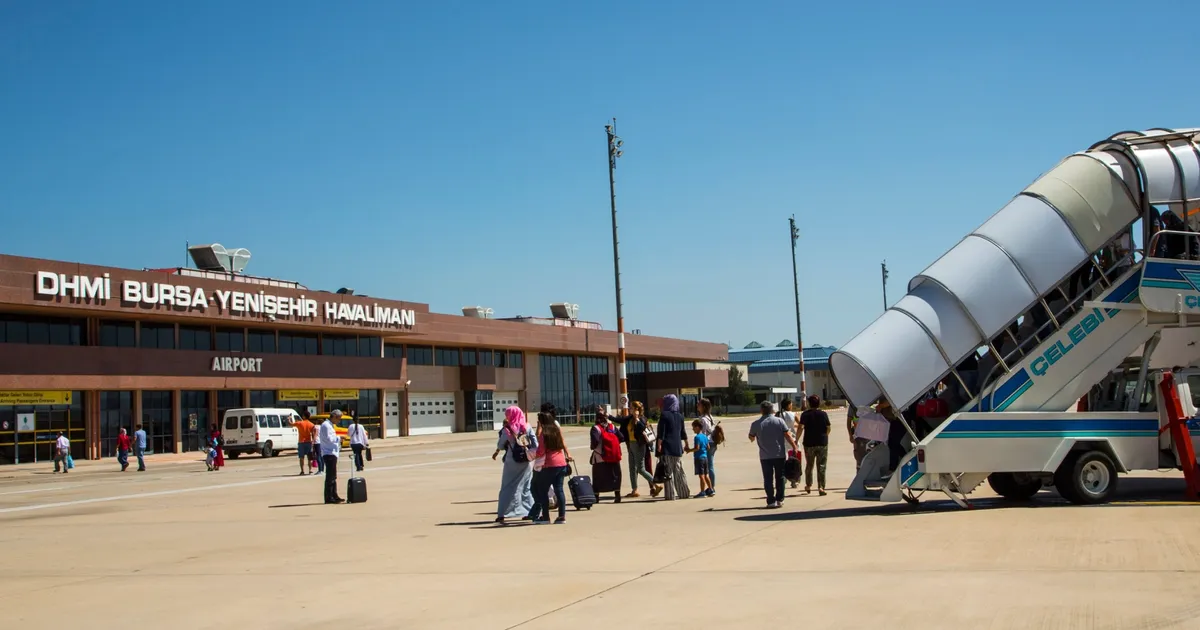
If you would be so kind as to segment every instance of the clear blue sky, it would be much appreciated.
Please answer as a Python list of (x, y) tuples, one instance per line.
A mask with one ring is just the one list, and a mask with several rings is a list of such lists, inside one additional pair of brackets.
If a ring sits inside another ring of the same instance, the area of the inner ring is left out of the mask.
[(327, 289), (348, 286), (372, 295), (425, 302), (443, 313), (479, 303), (501, 315), (545, 315), (548, 302), (576, 301), (584, 318), (615, 326), (604, 124), (613, 115), (626, 144), (618, 175), (626, 325), (651, 334), (743, 344), (795, 338), (786, 217), (794, 213), (802, 228), (801, 286), (805, 344), (843, 344), (881, 311), (879, 262), (888, 259), (894, 301), (909, 279), (1064, 155), (1126, 128), (1199, 126), (1196, 36), (1172, 26), (1197, 23), (1200, 6), (1193, 2), (1006, 2), (1002, 3), (788, 2), (232, 2), (0, 1), (0, 252), (136, 268), (182, 265), (185, 240), (248, 247), (255, 254), (248, 271)]

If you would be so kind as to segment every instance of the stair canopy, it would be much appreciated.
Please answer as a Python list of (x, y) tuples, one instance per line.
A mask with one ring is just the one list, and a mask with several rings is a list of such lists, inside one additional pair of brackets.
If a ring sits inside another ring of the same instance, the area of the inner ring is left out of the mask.
[(1030, 185), (979, 227), (909, 282), (909, 293), (830, 357), (831, 371), (853, 405), (868, 405), (882, 396), (902, 409), (936, 386), (961, 361), (990, 341), (1052, 292), (1105, 245), (1130, 227), (1151, 204), (1180, 205), (1200, 198), (1200, 151), (1193, 137), (1167, 130), (1157, 130), (1143, 134), (1126, 132), (1096, 145), (1087, 152), (1071, 155)]

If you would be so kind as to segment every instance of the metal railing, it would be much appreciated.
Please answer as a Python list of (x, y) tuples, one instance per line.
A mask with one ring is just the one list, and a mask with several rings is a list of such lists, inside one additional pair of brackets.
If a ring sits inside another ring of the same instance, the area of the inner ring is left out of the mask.
[(1200, 259), (1200, 235), (1195, 232), (1178, 230), (1160, 230), (1151, 237), (1150, 242), (1145, 251), (1150, 253), (1150, 257), (1159, 257), (1154, 255), (1158, 248), (1159, 242), (1164, 236), (1177, 236), (1184, 241), (1184, 249), (1183, 256), (1181, 259), (1178, 254), (1172, 255), (1168, 252), (1165, 258), (1173, 259), (1194, 260)]
[[(996, 340), (1007, 334), (1015, 347), (1003, 356), (996, 352), (997, 362), (982, 379), (976, 382), (981, 401), (986, 389), (994, 384), (1001, 374), (1008, 372), (1042, 342), (1061, 330), (1063, 325), (1081, 309), (1083, 302), (1101, 294), (1130, 267), (1135, 263), (1137, 251), (1132, 251), (1105, 268), (1092, 256), (1090, 261), (1097, 273), (1095, 281), (1081, 288), (1072, 297), (1061, 282), (1051, 293), (1059, 293), (1065, 301), (1058, 310), (1053, 310), (1045, 297), (1039, 299), (1039, 304), (1029, 311), (1016, 318), (988, 344), (989, 351), (995, 352)], [(1030, 333), (1023, 341), (1012, 334), (1011, 326), (1019, 320), (1032, 317), (1032, 311), (1040, 306), (1046, 310), (1048, 320)], [(968, 398), (974, 398), (973, 392), (967, 390)], [(1055, 297), (1054, 302), (1061, 301)], [(1081, 267), (1071, 274), (1078, 272)]]

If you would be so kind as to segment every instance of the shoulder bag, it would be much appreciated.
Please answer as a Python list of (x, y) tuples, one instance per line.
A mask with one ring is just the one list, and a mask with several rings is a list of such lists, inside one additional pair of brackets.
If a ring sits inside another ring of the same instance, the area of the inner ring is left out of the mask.
[(643, 422), (642, 434), (647, 445), (653, 445), (657, 439), (655, 429), (647, 422)]

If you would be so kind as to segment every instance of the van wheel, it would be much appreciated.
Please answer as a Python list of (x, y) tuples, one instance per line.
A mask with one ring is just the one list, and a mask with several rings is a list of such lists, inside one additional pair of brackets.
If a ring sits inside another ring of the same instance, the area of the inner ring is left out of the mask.
[(271, 454), (271, 457), (275, 457), (279, 456), (281, 451), (277, 450), (273, 450)]
[(1003, 498), (1016, 501), (1023, 501), (1031, 499), (1043, 487), (1040, 479), (1033, 478), (1029, 475), (1024, 473), (994, 473), (988, 477), (989, 486)]
[(238, 451), (230, 451), (225, 454), (231, 459), (236, 459), (242, 454)]
[(272, 441), (267, 441), (264, 445), (261, 453), (262, 457), (270, 457), (274, 453)]
[(1071, 503), (1087, 505), (1104, 503), (1109, 501), (1115, 492), (1117, 485), (1117, 472), (1112, 459), (1102, 451), (1093, 450), (1069, 455), (1055, 473), (1055, 485), (1061, 495)]

